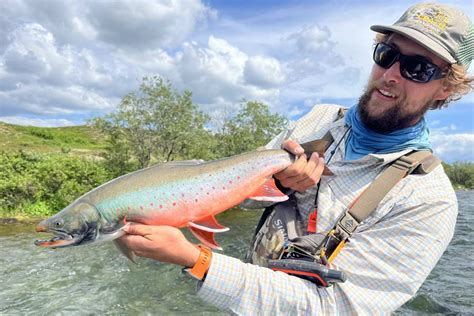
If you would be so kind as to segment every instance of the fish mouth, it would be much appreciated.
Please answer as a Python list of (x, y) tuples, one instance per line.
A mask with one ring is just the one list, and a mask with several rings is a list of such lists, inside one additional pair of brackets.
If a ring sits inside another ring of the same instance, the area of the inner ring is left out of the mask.
[(37, 227), (36, 231), (41, 232), (52, 233), (53, 237), (48, 240), (36, 240), (34, 243), (36, 246), (52, 248), (57, 248), (69, 246), (74, 245), (78, 243), (82, 240), (82, 236), (75, 236), (67, 233), (63, 231), (52, 230), (48, 230), (41, 227)]

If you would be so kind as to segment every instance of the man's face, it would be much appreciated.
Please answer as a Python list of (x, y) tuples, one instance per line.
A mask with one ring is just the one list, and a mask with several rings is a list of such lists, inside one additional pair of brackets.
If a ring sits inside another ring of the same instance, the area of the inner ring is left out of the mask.
[[(366, 90), (359, 100), (359, 115), (364, 124), (371, 129), (381, 133), (386, 133), (405, 128), (416, 124), (436, 100), (443, 100), (447, 98), (450, 93), (442, 84), (443, 80), (433, 80), (427, 83), (419, 83), (403, 78), (400, 73), (400, 64), (397, 60), (389, 69), (385, 69), (374, 63)], [(399, 49), (402, 54), (407, 55), (416, 55), (424, 57), (442, 69), (447, 67), (448, 63), (421, 46), (407, 38), (397, 34), (391, 34), (387, 40), (386, 43)]]

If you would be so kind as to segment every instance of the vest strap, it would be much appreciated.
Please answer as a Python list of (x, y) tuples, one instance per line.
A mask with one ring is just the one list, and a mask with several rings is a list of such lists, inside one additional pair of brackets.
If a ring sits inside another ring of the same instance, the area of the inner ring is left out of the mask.
[[(431, 171), (441, 163), (441, 160), (434, 156), (428, 151), (413, 151), (403, 156), (402, 156), (388, 166), (372, 184), (356, 198), (335, 225), (336, 234), (339, 234), (341, 242), (347, 240), (353, 233), (362, 221), (369, 217), (388, 193), (398, 182), (411, 173), (416, 174), (425, 174)], [(331, 256), (331, 260), (334, 259), (335, 256)]]

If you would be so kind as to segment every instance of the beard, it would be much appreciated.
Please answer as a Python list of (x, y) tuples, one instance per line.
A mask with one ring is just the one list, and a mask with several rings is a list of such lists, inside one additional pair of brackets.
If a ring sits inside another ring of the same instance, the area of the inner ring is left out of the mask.
[(430, 107), (430, 103), (416, 112), (407, 114), (402, 112), (402, 109), (408, 107), (405, 98), (401, 98), (380, 115), (374, 115), (370, 112), (368, 104), (369, 104), (371, 97), (376, 88), (374, 84), (370, 84), (366, 89), (359, 99), (358, 104), (358, 114), (360, 119), (366, 127), (379, 133), (385, 134), (389, 133), (412, 126), (420, 120)]

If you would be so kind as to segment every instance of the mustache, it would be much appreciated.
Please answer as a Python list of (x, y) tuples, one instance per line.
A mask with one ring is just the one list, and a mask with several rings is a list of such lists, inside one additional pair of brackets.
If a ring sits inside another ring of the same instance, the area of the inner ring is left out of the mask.
[(373, 81), (368, 83), (366, 89), (366, 93), (372, 93), (375, 89), (380, 90), (385, 90), (395, 94), (395, 95), (399, 96), (401, 95), (400, 91), (397, 90), (399, 89), (395, 89), (396, 84), (394, 83), (388, 83), (383, 80), (379, 81)]

